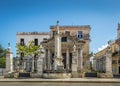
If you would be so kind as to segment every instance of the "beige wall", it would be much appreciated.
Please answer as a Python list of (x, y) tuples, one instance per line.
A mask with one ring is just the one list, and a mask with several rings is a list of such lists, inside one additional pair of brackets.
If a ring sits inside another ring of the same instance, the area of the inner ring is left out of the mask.
[[(88, 35), (88, 38), (87, 36), (88, 39), (84, 39), (86, 43), (85, 44), (83, 48), (85, 50), (83, 50), (85, 54), (89, 54), (90, 44), (90, 31), (91, 29), (89, 25), (85, 26), (60, 26), (60, 30), (59, 28), (60, 33), (65, 33), (65, 31), (70, 31), (70, 35), (75, 36), (76, 35), (77, 36), (78, 31), (82, 31), (85, 36)], [(54, 30), (55, 31), (56, 31), (56, 27), (55, 26), (51, 26), (50, 28), (51, 32), (50, 30), (51, 36), (52, 38), (53, 34), (52, 36)]]

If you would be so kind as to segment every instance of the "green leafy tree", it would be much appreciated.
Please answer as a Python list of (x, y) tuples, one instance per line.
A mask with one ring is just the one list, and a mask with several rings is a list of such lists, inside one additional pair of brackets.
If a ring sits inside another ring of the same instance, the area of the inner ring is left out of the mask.
[(5, 67), (6, 57), (7, 50), (3, 48), (1, 44), (0, 45), (0, 68), (4, 68)]
[[(29, 56), (30, 55), (31, 56), (37, 54), (38, 54), (38, 50), (40, 47), (40, 45), (36, 46), (34, 45), (34, 41), (30, 41), (28, 44), (23, 46), (24, 45), (17, 44), (16, 48), (17, 46), (17, 54), (25, 53), (24, 54), (26, 55), (24, 56)], [(23, 58), (23, 57), (22, 56), (22, 58)]]

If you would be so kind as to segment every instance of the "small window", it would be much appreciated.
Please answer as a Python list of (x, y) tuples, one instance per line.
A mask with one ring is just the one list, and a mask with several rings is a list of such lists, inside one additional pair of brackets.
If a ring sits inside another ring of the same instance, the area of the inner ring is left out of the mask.
[(38, 39), (34, 39), (35, 46), (38, 46)]
[(24, 38), (20, 39), (20, 45), (24, 46), (24, 39), (22, 39)]
[(67, 42), (67, 37), (62, 37), (61, 41), (63, 42)]
[(77, 37), (80, 39), (84, 38), (83, 37), (83, 32), (82, 31), (78, 31)]
[(66, 36), (67, 35), (70, 35), (70, 31), (65, 31)]
[(53, 31), (53, 36), (54, 36), (58, 33), (56, 31)]
[(20, 55), (20, 59), (23, 60), (24, 54), (25, 53), (21, 53)]

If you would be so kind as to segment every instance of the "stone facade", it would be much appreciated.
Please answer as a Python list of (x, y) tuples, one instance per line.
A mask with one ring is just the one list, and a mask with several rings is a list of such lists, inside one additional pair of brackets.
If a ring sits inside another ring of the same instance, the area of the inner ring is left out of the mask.
[(119, 40), (120, 38), (120, 24), (118, 24), (118, 29), (117, 30), (118, 34), (117, 35), (117, 40), (116, 38), (113, 42), (111, 39), (108, 43), (109, 46), (106, 48), (102, 50), (95, 54), (95, 57), (93, 62), (95, 63), (93, 63), (94, 69), (94, 70), (104, 72), (108, 72), (108, 71), (113, 73), (115, 75), (119, 75), (120, 73), (120, 52), (119, 54), (120, 50), (120, 44), (119, 46), (120, 42)]
[[(17, 44), (19, 44), (23, 45), (23, 46), (27, 44), (31, 41), (34, 41), (34, 45), (36, 46), (40, 45), (43, 40), (49, 38), (50, 37), (50, 33), (48, 32), (19, 32), (16, 34), (17, 38)], [(37, 65), (38, 65), (37, 61), (38, 63), (38, 56), (36, 57), (35, 58), (33, 54), (32, 58), (31, 56), (26, 56), (28, 57), (24, 56), (24, 52), (23, 54), (22, 52), (20, 56), (20, 54), (17, 54), (17, 57), (15, 63), (15, 69), (16, 71), (20, 71), (20, 69), (22, 73), (24, 69), (26, 72), (30, 72), (31, 71), (32, 72), (37, 71), (38, 67)], [(20, 60), (22, 53), (24, 58), (24, 62), (22, 63), (21, 61), (23, 60)]]
[[(56, 73), (60, 74), (59, 75), (59, 78), (63, 76), (66, 77), (80, 77), (80, 73), (82, 73), (82, 71), (86, 71), (87, 69), (87, 61), (89, 61), (89, 52), (90, 34), (90, 29), (91, 29), (89, 25), (83, 26), (59, 26), (59, 22), (58, 21), (56, 26), (51, 26), (50, 29), (50, 33), (44, 33), (32, 32), (30, 33), (22, 32), (17, 33), (17, 43), (19, 43), (24, 46), (25, 45), (29, 43), (29, 41), (30, 41), (34, 40), (36, 45), (40, 45), (43, 48), (44, 52), (41, 51), (41, 48), (38, 55), (36, 57), (38, 58), (32, 58), (35, 56), (29, 57), (31, 56), (24, 57), (24, 63), (23, 61), (20, 67), (20, 58), (19, 60), (20, 55), (19, 54), (16, 63), (16, 71), (23, 72), (32, 72), (29, 74), (33, 77), (51, 77), (56, 77)], [(22, 69), (25, 71), (20, 71)], [(34, 70), (36, 70), (36, 74), (35, 72)]]

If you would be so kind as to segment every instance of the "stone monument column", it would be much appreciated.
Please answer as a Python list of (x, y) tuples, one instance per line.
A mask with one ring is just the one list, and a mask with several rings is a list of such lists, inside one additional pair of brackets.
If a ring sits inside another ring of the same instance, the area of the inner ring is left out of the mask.
[(62, 60), (63, 60), (61, 53), (61, 39), (59, 31), (59, 21), (57, 21), (57, 34), (55, 36), (55, 51), (54, 64), (54, 70), (63, 70), (63, 66), (64, 68), (63, 64)]
[(10, 44), (9, 42), (8, 47), (6, 57), (6, 72), (9, 73), (13, 72), (13, 54), (11, 50)]

